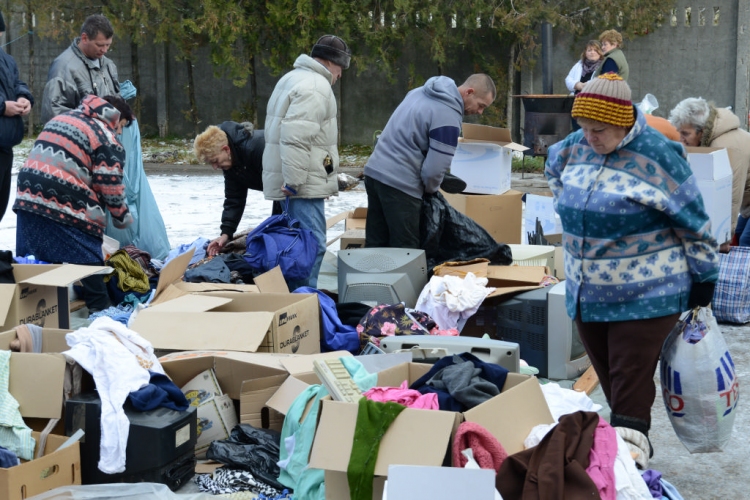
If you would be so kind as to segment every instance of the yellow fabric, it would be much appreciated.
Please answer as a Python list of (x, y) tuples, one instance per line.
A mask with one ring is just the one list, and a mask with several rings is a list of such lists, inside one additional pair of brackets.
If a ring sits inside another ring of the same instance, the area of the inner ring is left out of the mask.
[(635, 116), (631, 99), (631, 91), (626, 82), (616, 73), (606, 73), (588, 82), (580, 93), (576, 96), (571, 113), (572, 118), (585, 118), (621, 127), (631, 127), (635, 122)]
[(129, 256), (125, 250), (117, 250), (109, 259), (106, 263), (115, 269), (115, 273), (106, 276), (103, 281), (108, 282), (114, 274), (118, 275), (118, 288), (124, 292), (128, 292), (133, 291), (141, 293), (147, 293), (150, 289), (148, 277), (140, 264), (135, 261)]

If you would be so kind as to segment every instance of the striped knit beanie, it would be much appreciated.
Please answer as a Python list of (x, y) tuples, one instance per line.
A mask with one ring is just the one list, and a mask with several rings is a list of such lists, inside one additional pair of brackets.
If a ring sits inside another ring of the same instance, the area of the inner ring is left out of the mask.
[(571, 114), (573, 118), (585, 118), (621, 127), (631, 127), (635, 122), (633, 106), (631, 99), (631, 90), (628, 85), (618, 74), (610, 72), (589, 81), (575, 98)]

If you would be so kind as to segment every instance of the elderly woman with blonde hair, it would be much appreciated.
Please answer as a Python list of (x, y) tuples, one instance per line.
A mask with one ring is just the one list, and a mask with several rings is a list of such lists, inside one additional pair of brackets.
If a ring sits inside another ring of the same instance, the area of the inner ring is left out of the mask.
[[(732, 227), (734, 231), (733, 243), (743, 246), (750, 246), (750, 228), (746, 224), (750, 215), (750, 180), (748, 173), (750, 166), (750, 133), (740, 128), (740, 120), (730, 109), (717, 107), (701, 98), (688, 98), (678, 103), (670, 113), (669, 120), (677, 129), (680, 135), (680, 140), (685, 146), (726, 148), (733, 174), (732, 193)], [(724, 244), (722, 250), (729, 251), (725, 242), (719, 242)]]
[(653, 378), (663, 342), (676, 323), (680, 313), (695, 306), (706, 306), (711, 302), (718, 271), (715, 240), (711, 237), (709, 219), (694, 177), (685, 157), (683, 148), (647, 125), (643, 113), (633, 106), (630, 87), (619, 75), (608, 73), (588, 82), (575, 99), (571, 114), (582, 128), (550, 148), (545, 171), (563, 227), (563, 246), (566, 280), (566, 305), (569, 316), (573, 318), (611, 409), (610, 423), (629, 446), (639, 467), (647, 468), (651, 450), (648, 435), (656, 390)]
[(623, 39), (621, 34), (617, 30), (610, 29), (601, 33), (599, 37), (599, 41), (604, 52), (602, 62), (594, 73), (594, 77), (611, 72), (618, 74), (623, 80), (627, 81), (629, 76), (629, 67), (624, 54), (621, 49), (623, 44)]

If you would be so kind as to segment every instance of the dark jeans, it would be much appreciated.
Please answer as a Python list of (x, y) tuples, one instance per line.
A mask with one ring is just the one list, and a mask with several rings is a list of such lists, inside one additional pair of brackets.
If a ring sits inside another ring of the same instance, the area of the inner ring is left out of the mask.
[(740, 215), (738, 218), (737, 224), (735, 232), (738, 236), (739, 246), (750, 246), (750, 226), (747, 225), (748, 219)]
[(368, 205), (366, 224), (366, 236), (365, 247), (420, 248), (420, 221), (422, 200), (410, 196), (381, 182), (366, 176), (365, 185), (367, 191)]
[(12, 148), (0, 148), (0, 221), (2, 220), (7, 209), (10, 197), (13, 159), (13, 152)]
[(576, 323), (580, 336), (599, 379), (603, 391), (610, 405), (613, 418), (617, 420), (619, 425), (633, 428), (647, 435), (651, 421), (651, 408), (654, 402), (656, 392), (653, 378), (664, 340), (678, 321), (679, 313), (667, 316), (640, 320), (613, 322), (582, 322), (577, 318)]

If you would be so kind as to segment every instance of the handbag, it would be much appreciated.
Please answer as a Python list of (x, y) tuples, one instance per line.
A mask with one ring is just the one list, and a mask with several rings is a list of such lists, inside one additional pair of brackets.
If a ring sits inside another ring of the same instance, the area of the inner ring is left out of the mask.
[(719, 275), (716, 285), (712, 302), (712, 307), (715, 318), (721, 322), (743, 324), (750, 321), (750, 247), (742, 247), (736, 246), (731, 248), (728, 254), (719, 253)]
[(663, 399), (669, 419), (677, 436), (690, 453), (701, 453), (722, 451), (731, 437), (739, 395), (739, 385), (738, 374), (724, 338), (710, 308), (701, 307), (683, 313), (680, 320), (667, 337), (661, 350), (660, 377)]
[(313, 231), (300, 227), (299, 221), (292, 219), (288, 213), (288, 196), (282, 214), (269, 217), (249, 233), (246, 240), (246, 252), (243, 257), (255, 273), (262, 274), (277, 266), (281, 268), (282, 273), (287, 281), (295, 281), (307, 279), (310, 275), (318, 253), (318, 241)]

